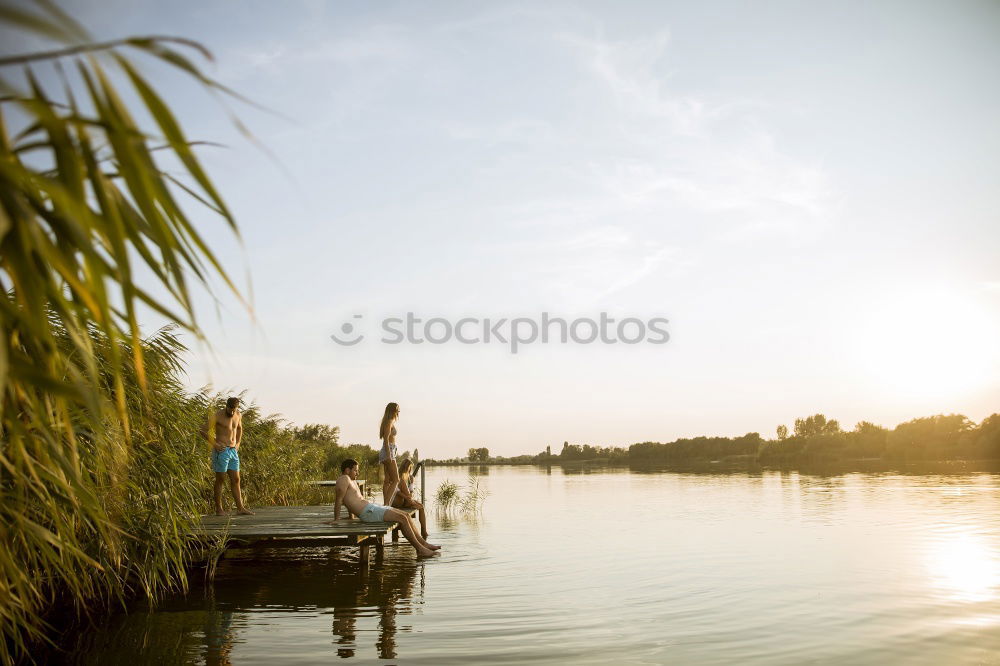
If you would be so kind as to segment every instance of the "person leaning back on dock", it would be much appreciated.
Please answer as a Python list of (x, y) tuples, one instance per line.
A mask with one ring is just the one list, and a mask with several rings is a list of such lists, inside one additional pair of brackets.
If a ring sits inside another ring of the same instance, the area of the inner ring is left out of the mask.
[(356, 516), (363, 522), (373, 523), (378, 522), (397, 522), (406, 539), (414, 546), (419, 556), (431, 556), (441, 547), (429, 543), (417, 533), (416, 526), (408, 513), (389, 507), (369, 502), (362, 496), (356, 481), (359, 470), (358, 461), (346, 458), (341, 465), (342, 475), (337, 479), (334, 509), (334, 521), (327, 521), (334, 524), (339, 519), (341, 506), (345, 506), (352, 516)]
[(255, 515), (243, 504), (240, 479), (240, 462), (238, 452), (242, 438), (242, 416), (239, 410), (240, 398), (230, 397), (226, 403), (226, 407), (215, 411), (201, 430), (202, 437), (212, 445), (211, 462), (215, 473), (214, 496), (216, 515), (225, 515), (222, 504), (222, 490), (228, 475), (232, 496), (234, 497), (238, 514), (247, 515)]

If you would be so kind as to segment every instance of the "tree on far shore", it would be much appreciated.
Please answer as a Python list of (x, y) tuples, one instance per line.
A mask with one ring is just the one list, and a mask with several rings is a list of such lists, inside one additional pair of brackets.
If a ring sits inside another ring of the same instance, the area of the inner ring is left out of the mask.
[(490, 457), (489, 449), (485, 447), (481, 447), (479, 448), (470, 448), (468, 451), (468, 458), (470, 462), (488, 462)]

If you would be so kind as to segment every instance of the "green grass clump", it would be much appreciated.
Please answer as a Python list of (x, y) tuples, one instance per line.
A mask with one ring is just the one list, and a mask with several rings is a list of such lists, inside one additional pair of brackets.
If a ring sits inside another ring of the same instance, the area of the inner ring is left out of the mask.
[(445, 479), (438, 487), (435, 493), (435, 502), (439, 510), (444, 511), (449, 511), (459, 502), (459, 489), (458, 485)]
[(445, 480), (439, 485), (435, 494), (435, 502), (440, 511), (447, 512), (457, 508), (463, 513), (469, 514), (481, 512), (484, 503), (489, 493), (481, 488), (479, 478), (469, 477), (467, 484), (463, 488), (455, 483)]
[(480, 487), (480, 479), (476, 477), (469, 477), (467, 484), (458, 503), (462, 512), (467, 514), (480, 513), (487, 497), (490, 493)]

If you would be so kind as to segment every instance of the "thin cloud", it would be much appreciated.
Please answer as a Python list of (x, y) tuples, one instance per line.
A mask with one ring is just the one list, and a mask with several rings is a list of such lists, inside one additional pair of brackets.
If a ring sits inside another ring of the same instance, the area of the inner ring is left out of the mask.
[(700, 136), (705, 130), (705, 123), (712, 113), (705, 100), (693, 95), (667, 94), (665, 83), (656, 73), (656, 66), (665, 54), (669, 40), (669, 30), (663, 29), (648, 38), (616, 42), (600, 39), (588, 39), (577, 35), (561, 34), (556, 37), (583, 53), (586, 65), (596, 77), (606, 84), (619, 109), (628, 114), (648, 115), (669, 122), (671, 133), (686, 136)]
[(404, 26), (389, 24), (370, 25), (354, 34), (344, 35), (318, 34), (311, 38), (300, 35), (296, 42), (273, 41), (254, 49), (234, 49), (221, 59), (220, 78), (234, 82), (250, 79), (264, 73), (273, 75), (289, 73), (293, 68), (308, 67), (325, 64), (347, 66), (370, 65), (377, 62), (385, 63), (404, 62), (414, 54), (415, 50), (409, 30)]
[(805, 163), (780, 150), (774, 135), (754, 113), (771, 105), (765, 101), (745, 98), (719, 99), (708, 93), (670, 91), (667, 77), (659, 72), (669, 53), (670, 33), (664, 29), (648, 37), (622, 41), (563, 34), (559, 37), (579, 55), (583, 68), (610, 93), (613, 104), (611, 128), (623, 144), (617, 155), (589, 162), (595, 184), (631, 206), (667, 203), (701, 213), (741, 213), (744, 231), (749, 229), (794, 230), (793, 220), (802, 223), (829, 219), (835, 208), (834, 188), (826, 171), (816, 162)]

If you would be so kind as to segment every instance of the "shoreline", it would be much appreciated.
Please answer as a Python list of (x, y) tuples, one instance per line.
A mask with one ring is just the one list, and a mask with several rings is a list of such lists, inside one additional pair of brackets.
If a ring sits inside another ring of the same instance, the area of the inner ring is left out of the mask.
[(475, 467), (479, 468), (500, 467), (561, 467), (565, 468), (598, 467), (628, 468), (639, 471), (660, 472), (680, 471), (697, 472), (705, 471), (718, 473), (725, 472), (767, 471), (835, 472), (839, 474), (855, 472), (889, 472), (894, 471), (913, 474), (937, 474), (958, 468), (963, 472), (987, 472), (1000, 473), (1000, 459), (972, 459), (918, 460), (902, 461), (877, 458), (863, 458), (840, 460), (812, 461), (781, 464), (768, 463), (764, 464), (741, 457), (732, 457), (723, 459), (678, 461), (635, 461), (600, 458), (596, 459), (541, 462), (508, 462), (500, 461), (478, 462), (424, 460), (425, 467)]

